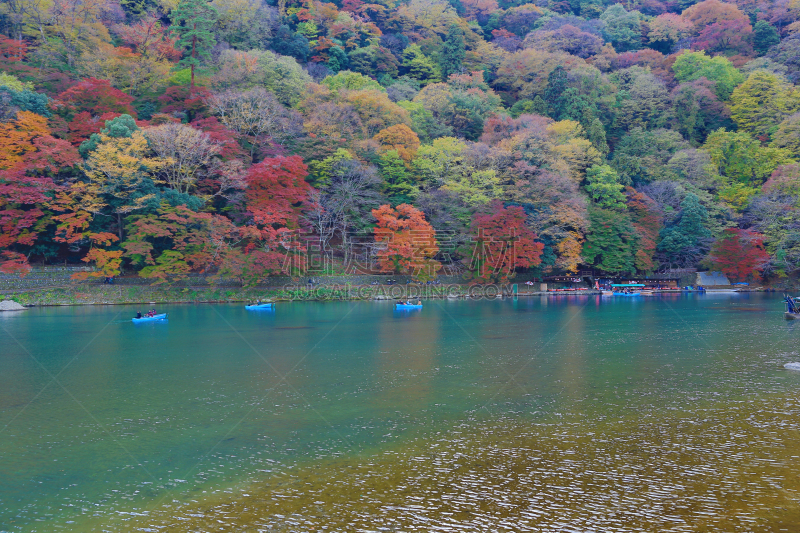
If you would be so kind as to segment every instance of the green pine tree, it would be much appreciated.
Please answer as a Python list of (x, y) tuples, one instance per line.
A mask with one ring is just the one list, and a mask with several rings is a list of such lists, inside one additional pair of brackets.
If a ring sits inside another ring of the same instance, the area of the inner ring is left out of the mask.
[(349, 59), (347, 54), (343, 49), (338, 46), (332, 46), (328, 51), (329, 59), (327, 63), (328, 66), (335, 74), (347, 68), (349, 64)]
[(605, 130), (600, 120), (594, 117), (586, 130), (587, 138), (592, 144), (604, 157), (608, 155), (609, 151), (609, 147), (607, 143), (606, 134)]
[(383, 181), (382, 191), (390, 200), (394, 206), (404, 203), (411, 203), (415, 195), (416, 191), (407, 170), (406, 166), (396, 150), (390, 150), (382, 154), (378, 164)]
[(773, 26), (764, 20), (757, 21), (753, 28), (753, 45), (756, 51), (760, 54), (764, 54), (770, 48), (780, 42), (779, 34)]
[(662, 230), (661, 235), (662, 239), (658, 246), (658, 250), (665, 254), (671, 263), (682, 264), (690, 264), (695, 263), (707, 253), (712, 236), (708, 228), (708, 212), (695, 194), (689, 193), (681, 204), (681, 211), (677, 223)]
[(200, 59), (207, 58), (216, 41), (211, 29), (216, 20), (218, 14), (215, 8), (206, 0), (181, 0), (178, 5), (171, 13), (172, 23), (172, 30), (180, 36), (177, 45), (183, 48), (188, 55), (179, 63), (191, 69), (191, 82), (190, 87), (194, 90), (195, 82), (195, 68), (200, 65)]
[(589, 209), (590, 228), (587, 233), (581, 255), (585, 262), (606, 272), (621, 273), (632, 273), (636, 271), (635, 262), (636, 254), (639, 244), (639, 238), (627, 213), (623, 213), (615, 210), (600, 209), (594, 206)]
[(543, 116), (547, 116), (547, 104), (544, 100), (540, 95), (536, 95), (532, 101), (530, 111), (525, 111), (533, 114), (537, 114)]
[(457, 74), (461, 72), (462, 68), (462, 63), (465, 56), (465, 44), (463, 31), (457, 25), (453, 24), (449, 28), (447, 36), (442, 47), (439, 60), (439, 64), (443, 79), (447, 79), (452, 74)]
[(403, 66), (404, 72), (410, 77), (419, 81), (424, 84), (438, 82), (440, 78), (437, 67), (422, 51), (419, 45), (410, 45), (403, 51)]
[(604, 209), (621, 210), (625, 210), (625, 202), (626, 198), (622, 191), (624, 187), (620, 182), (618, 174), (611, 166), (605, 165), (594, 165), (587, 170), (585, 188), (591, 199), (599, 206)]
[(555, 120), (561, 120), (565, 110), (565, 93), (568, 88), (568, 84), (567, 73), (563, 66), (559, 65), (552, 70), (548, 76), (548, 81), (544, 93), (544, 100), (548, 108), (548, 115)]

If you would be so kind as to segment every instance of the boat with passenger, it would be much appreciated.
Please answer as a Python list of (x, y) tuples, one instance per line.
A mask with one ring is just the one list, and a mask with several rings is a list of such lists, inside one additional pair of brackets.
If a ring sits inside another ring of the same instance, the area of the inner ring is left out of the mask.
[(416, 304), (410, 301), (402, 301), (395, 304), (395, 310), (405, 310), (422, 309), (422, 303), (419, 299)]
[(132, 318), (132, 322), (136, 324), (141, 323), (151, 322), (164, 321), (168, 320), (168, 314), (166, 313), (156, 314), (155, 312), (151, 312), (144, 315), (138, 312), (136, 317)]

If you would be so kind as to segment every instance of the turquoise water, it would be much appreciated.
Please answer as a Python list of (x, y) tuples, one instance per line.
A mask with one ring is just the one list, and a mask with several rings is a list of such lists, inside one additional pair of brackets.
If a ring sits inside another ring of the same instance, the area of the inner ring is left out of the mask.
[[(783, 320), (780, 297), (754, 293), (622, 298), (587, 296), (470, 301), (431, 301), (420, 311), (397, 312), (386, 302), (281, 303), (274, 312), (248, 312), (240, 305), (168, 306), (169, 323), (132, 325), (135, 307), (109, 306), (34, 309), (0, 315), (0, 531), (147, 530), (174, 519), (174, 508), (186, 509), (186, 524), (209, 519), (216, 504), (238, 505), (249, 491), (275, 495), (276, 478), (322, 487), (343, 472), (335, 470), (344, 462), (367, 477), (383, 477), (387, 493), (411, 467), (403, 458), (435, 442), (491, 485), (500, 479), (484, 461), (487, 451), (527, 439), (540, 456), (560, 447), (559, 431), (606, 435), (645, 447), (640, 425), (645, 419), (664, 434), (663, 443), (715, 434), (715, 447), (733, 443), (743, 420), (760, 419), (747, 427), (752, 441), (740, 445), (768, 458), (798, 439), (795, 398), (800, 385), (800, 374), (783, 370), (783, 363), (800, 360), (796, 344), (800, 324)], [(322, 510), (342, 495), (308, 497), (311, 491), (295, 490), (297, 503), (250, 504), (252, 515), (239, 511), (228, 525), (263, 523), (299, 531), (285, 516), (306, 513), (311, 502)], [(338, 515), (327, 510), (305, 517), (315, 527), (368, 528), (373, 515), (392, 506), (336, 501)], [(428, 513), (451, 530), (470, 530), (464, 509)], [(710, 410), (738, 409), (742, 417), (724, 415), (712, 426), (684, 423)], [(763, 499), (777, 497), (766, 488), (743, 500), (756, 514)], [(403, 527), (404, 509), (396, 506), (384, 517), (388, 526)], [(760, 480), (765, 474), (741, 468), (733, 484)], [(526, 518), (533, 524), (544, 522), (563, 502)], [(708, 452), (698, 448), (682, 460), (707, 464)], [(419, 474), (428, 481), (446, 483), (443, 471), (435, 469)], [(697, 508), (680, 515), (689, 523), (703, 514)], [(531, 474), (530, 465), (520, 463), (514, 477)], [(493, 495), (500, 509), (507, 496), (501, 490)], [(736, 512), (746, 531), (752, 518)], [(460, 434), (475, 434), (465, 449)], [(395, 462), (370, 461), (389, 453)], [(620, 453), (616, 469), (631, 462)], [(561, 484), (577, 478), (566, 469)], [(771, 466), (789, 468), (785, 456)], [(578, 499), (573, 510), (587, 516)]]

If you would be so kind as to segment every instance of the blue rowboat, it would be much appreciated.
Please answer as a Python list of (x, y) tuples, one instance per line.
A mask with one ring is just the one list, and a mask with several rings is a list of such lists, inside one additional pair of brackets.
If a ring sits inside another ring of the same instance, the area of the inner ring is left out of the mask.
[(396, 304), (396, 309), (399, 310), (405, 310), (420, 309), (424, 306), (414, 304), (410, 305), (406, 304), (398, 304), (400, 303)]
[(140, 323), (160, 321), (165, 321), (169, 318), (167, 313), (161, 313), (163, 314), (158, 314), (151, 317), (144, 316), (141, 318), (132, 318), (132, 323)]
[(263, 303), (259, 304), (255, 304), (247, 305), (244, 307), (248, 310), (272, 310), (273, 308), (273, 303)]

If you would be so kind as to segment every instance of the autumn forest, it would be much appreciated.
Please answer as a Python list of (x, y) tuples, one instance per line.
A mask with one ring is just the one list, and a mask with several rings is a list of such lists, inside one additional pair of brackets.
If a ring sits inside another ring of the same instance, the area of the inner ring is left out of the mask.
[(65, 264), (93, 266), (84, 276), (115, 276), (123, 272), (165, 283), (197, 272), (257, 284), (270, 275), (304, 273), (321, 259), (336, 273), (367, 269), (433, 278), (446, 267), (479, 281), (525, 269), (539, 275), (574, 273), (586, 269), (625, 276), (692, 268), (721, 270), (734, 280), (795, 278), (800, 270), (800, 74), (800, 0), (636, 0), (622, 4), (596, 0), (228, 0), (7, 0), (0, 5), (0, 270), (25, 275), (32, 265)]

